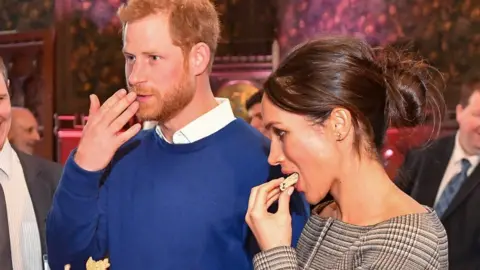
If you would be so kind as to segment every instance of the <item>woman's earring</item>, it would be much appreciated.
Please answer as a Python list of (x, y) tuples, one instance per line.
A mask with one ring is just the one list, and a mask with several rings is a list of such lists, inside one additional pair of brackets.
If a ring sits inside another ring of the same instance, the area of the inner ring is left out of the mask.
[(337, 141), (340, 141), (341, 139), (341, 133), (340, 132), (336, 132)]

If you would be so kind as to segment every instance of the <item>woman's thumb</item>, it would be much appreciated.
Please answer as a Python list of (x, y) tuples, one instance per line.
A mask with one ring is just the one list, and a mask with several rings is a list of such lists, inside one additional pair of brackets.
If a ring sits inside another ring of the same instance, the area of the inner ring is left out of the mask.
[(281, 212), (286, 213), (290, 213), (289, 208), (290, 202), (290, 198), (291, 196), (294, 191), (294, 187), (289, 187), (288, 189), (281, 193), (279, 200), (279, 206), (278, 211)]

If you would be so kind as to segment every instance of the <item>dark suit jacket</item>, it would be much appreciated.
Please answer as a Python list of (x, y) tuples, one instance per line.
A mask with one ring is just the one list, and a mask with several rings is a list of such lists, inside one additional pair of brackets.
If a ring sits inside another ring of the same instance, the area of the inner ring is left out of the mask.
[(62, 167), (61, 165), (44, 159), (26, 154), (16, 149), (14, 149), (18, 156), (23, 169), (26, 182), (30, 195), (34, 209), (39, 230), (42, 248), (42, 255), (46, 253), (46, 221), (47, 214), (52, 204), (53, 196), (61, 176), (62, 171)]
[[(450, 269), (461, 270), (480, 269), (480, 166), (477, 166), (469, 177), (464, 183), (446, 211), (441, 220), (447, 232), (449, 244), (449, 261)], [(428, 206), (433, 207), (440, 183), (443, 177), (455, 145), (455, 135), (451, 135), (437, 140), (425, 148), (414, 149), (407, 154), (404, 162), (395, 180), (396, 184), (405, 192), (420, 203)]]

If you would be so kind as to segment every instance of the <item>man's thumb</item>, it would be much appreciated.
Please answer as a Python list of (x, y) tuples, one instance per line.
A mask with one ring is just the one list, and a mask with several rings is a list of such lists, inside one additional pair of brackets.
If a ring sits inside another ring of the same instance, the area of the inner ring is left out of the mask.
[(98, 97), (94, 94), (93, 94), (89, 96), (90, 102), (89, 112), (89, 116), (93, 115), (94, 114), (98, 111), (100, 107), (100, 103)]

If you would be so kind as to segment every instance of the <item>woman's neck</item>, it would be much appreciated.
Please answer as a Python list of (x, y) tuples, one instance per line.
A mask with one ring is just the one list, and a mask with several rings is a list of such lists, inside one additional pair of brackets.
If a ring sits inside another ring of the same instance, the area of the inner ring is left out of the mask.
[(334, 198), (336, 205), (331, 206), (333, 212), (332, 216), (338, 218), (344, 222), (359, 225), (368, 225), (375, 224), (384, 220), (389, 204), (398, 192), (398, 190), (388, 176), (381, 164), (375, 160), (369, 159), (364, 159), (353, 164), (348, 164), (344, 163), (342, 170), (342, 174), (333, 184), (330, 192)]

